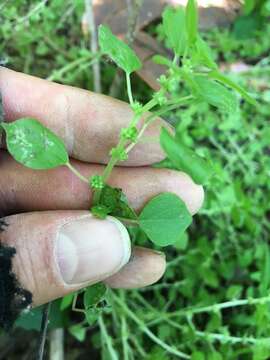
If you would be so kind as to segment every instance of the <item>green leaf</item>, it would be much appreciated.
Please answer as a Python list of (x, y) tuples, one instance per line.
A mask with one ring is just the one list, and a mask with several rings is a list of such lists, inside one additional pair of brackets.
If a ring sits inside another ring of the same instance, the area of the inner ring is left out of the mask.
[(226, 298), (229, 300), (237, 299), (241, 297), (241, 294), (243, 290), (243, 286), (241, 285), (230, 285), (226, 291)]
[(165, 57), (161, 55), (155, 55), (152, 57), (152, 61), (157, 64), (166, 66), (171, 67), (173, 64), (173, 62)]
[(192, 353), (191, 360), (205, 360), (205, 358), (204, 353), (203, 353), (199, 351), (196, 351)]
[[(245, 15), (237, 17), (233, 24), (232, 33), (232, 37), (233, 39), (237, 39), (237, 41), (241, 41), (245, 42), (247, 40), (251, 40), (248, 44), (252, 44), (252, 38), (255, 40), (254, 45), (253, 43), (254, 48), (258, 45), (256, 42), (256, 33), (263, 30), (262, 29), (262, 23), (263, 25), (262, 19), (260, 16), (250, 13), (252, 14), (250, 14), (246, 16)], [(257, 53), (256, 49), (255, 52), (253, 56)]]
[[(35, 308), (28, 311), (23, 311), (17, 319), (14, 326), (23, 328), (27, 330), (40, 330), (41, 325), (44, 306), (40, 306)], [(66, 317), (64, 313), (60, 311), (60, 307), (61, 299), (59, 299), (52, 302), (49, 316), (49, 320), (48, 329), (55, 329), (61, 327), (63, 327), (66, 322)]]
[(169, 158), (166, 158), (164, 159), (159, 162), (153, 164), (152, 167), (157, 168), (166, 168), (174, 170), (178, 170), (178, 169), (172, 162)]
[(196, 0), (188, 0), (188, 2), (186, 8), (186, 30), (188, 38), (189, 44), (191, 45), (195, 43), (197, 37), (198, 21), (198, 14)]
[(117, 38), (111, 31), (109, 27), (100, 24), (98, 35), (99, 41), (99, 45), (103, 53), (108, 55), (115, 63), (127, 73), (129, 74), (141, 68), (142, 65), (140, 60), (132, 49), (125, 43)]
[(181, 240), (183, 233), (192, 222), (192, 218), (186, 207), (185, 203), (176, 195), (172, 193), (162, 193), (149, 201), (142, 211), (139, 217), (139, 224), (141, 228), (155, 245), (162, 246), (166, 246), (177, 243)]
[(222, 360), (224, 359), (221, 354), (215, 351), (211, 351), (213, 352), (209, 353), (207, 360)]
[(222, 111), (229, 113), (236, 113), (238, 106), (238, 102), (235, 93), (229, 90), (225, 87), (217, 82), (210, 79), (204, 76), (195, 76), (194, 79), (195, 83), (196, 81), (198, 94), (204, 101), (218, 108)]
[(193, 63), (197, 63), (199, 65), (203, 65), (210, 69), (217, 69), (217, 65), (214, 61), (212, 55), (211, 50), (206, 42), (198, 35), (197, 38), (194, 49), (192, 49), (192, 57)]
[(230, 87), (235, 90), (248, 102), (253, 105), (257, 106), (258, 104), (256, 100), (250, 96), (246, 90), (240, 86), (224, 75), (217, 71), (213, 71), (208, 74), (211, 78), (216, 80)]
[(102, 190), (101, 192), (98, 206), (101, 206), (105, 208), (103, 209), (107, 209), (107, 214), (109, 214), (113, 216), (126, 218), (129, 219), (137, 219), (137, 216), (135, 212), (130, 206), (126, 197), (122, 191), (122, 190), (118, 188), (114, 188), (108, 185), (106, 185)]
[(80, 324), (75, 324), (77, 325), (73, 325), (68, 328), (69, 333), (75, 338), (79, 341), (82, 342), (84, 341), (86, 337), (86, 333), (87, 329)]
[(8, 124), (3, 122), (2, 125), (6, 133), (7, 139), (7, 146), (9, 153), (13, 156), (15, 160), (29, 168), (36, 169), (50, 169), (67, 164), (69, 158), (63, 142), (51, 131), (36, 120), (31, 118), (23, 118)]
[(61, 299), (60, 308), (61, 312), (62, 311), (70, 307), (73, 301), (74, 294), (69, 294), (65, 296)]
[(97, 206), (92, 206), (91, 209), (91, 213), (96, 217), (101, 219), (105, 219), (110, 212), (110, 211), (106, 206), (102, 205), (95, 205)]
[(195, 78), (191, 72), (180, 69), (179, 73), (180, 72), (183, 79), (187, 85), (189, 87), (192, 94), (195, 95), (195, 98), (198, 97), (199, 89), (199, 87), (196, 81), (195, 82)]
[(98, 283), (89, 287), (85, 290), (83, 299), (84, 305), (84, 306), (86, 310), (93, 306), (97, 305), (99, 302), (103, 300), (106, 294), (107, 288), (103, 283)]
[(94, 307), (90, 307), (92, 308), (87, 309), (85, 313), (85, 316), (86, 320), (90, 326), (94, 325), (97, 321), (99, 317), (102, 312), (102, 309)]
[(254, 9), (256, 4), (256, 0), (244, 0), (244, 13), (245, 15), (249, 15), (253, 10)]
[(187, 232), (184, 232), (178, 242), (174, 244), (174, 247), (178, 250), (185, 250), (187, 248), (189, 239), (188, 236)]
[(185, 28), (185, 12), (183, 8), (179, 7), (177, 9), (170, 7), (165, 9), (162, 16), (163, 18), (163, 25), (164, 29), (168, 42), (169, 46), (173, 49), (176, 55), (182, 55), (184, 52), (186, 47), (187, 39)]
[(163, 149), (171, 161), (177, 169), (185, 172), (191, 176), (194, 181), (198, 184), (205, 184), (207, 180), (208, 180), (212, 173), (212, 169), (206, 161), (184, 145), (176, 141), (176, 139), (164, 128), (162, 128), (160, 138), (160, 143)]

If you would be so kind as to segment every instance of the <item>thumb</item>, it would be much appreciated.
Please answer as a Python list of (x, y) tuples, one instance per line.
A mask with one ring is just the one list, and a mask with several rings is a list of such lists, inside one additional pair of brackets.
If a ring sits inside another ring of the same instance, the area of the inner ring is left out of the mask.
[(85, 211), (50, 211), (44, 212), (28, 213), (6, 217), (5, 221), (8, 225), (1, 235), (1, 243), (16, 249), (16, 254), (13, 260), (13, 271), (16, 275), (22, 288), (32, 292), (34, 305), (40, 305), (71, 292), (100, 281), (116, 273), (121, 267), (127, 263), (130, 257), (130, 241), (128, 233), (124, 225), (115, 218), (109, 217), (104, 220), (97, 219)]

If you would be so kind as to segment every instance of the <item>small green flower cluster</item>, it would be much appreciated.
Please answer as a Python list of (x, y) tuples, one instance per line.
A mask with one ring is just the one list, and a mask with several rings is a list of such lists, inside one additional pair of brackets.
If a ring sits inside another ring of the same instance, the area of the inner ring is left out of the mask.
[(136, 127), (134, 126), (130, 126), (132, 127), (124, 128), (121, 131), (120, 138), (124, 140), (130, 140), (132, 142), (136, 143), (138, 135), (138, 131)]
[(132, 105), (131, 103), (131, 107), (134, 113), (138, 115), (140, 115), (142, 113), (143, 109), (143, 105), (137, 101), (135, 101)]
[(113, 147), (115, 148), (112, 148), (110, 152), (110, 156), (113, 158), (119, 159), (120, 161), (124, 161), (128, 159), (128, 155), (125, 149), (125, 148), (121, 147), (123, 148)]
[(95, 175), (90, 178), (90, 184), (93, 189), (101, 189), (103, 188), (105, 184), (104, 185), (103, 177), (100, 175)]

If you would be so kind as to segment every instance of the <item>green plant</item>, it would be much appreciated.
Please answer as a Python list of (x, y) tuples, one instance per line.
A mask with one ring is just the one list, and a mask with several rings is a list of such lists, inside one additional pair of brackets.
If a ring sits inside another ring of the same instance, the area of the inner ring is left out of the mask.
[(256, 0), (245, 0), (244, 3), (242, 16), (239, 17), (234, 24), (233, 31), (236, 37), (240, 39), (248, 39), (251, 35), (264, 28), (267, 23), (270, 12), (270, 4), (269, 0), (258, 1)]
[[(80, 174), (70, 163), (63, 142), (49, 130), (45, 128), (36, 120), (27, 118), (18, 120), (9, 124), (1, 124), (6, 133), (8, 150), (15, 159), (26, 166), (36, 169), (47, 169), (59, 166), (66, 166), (83, 181), (87, 183), (95, 195), (91, 212), (100, 219), (110, 215), (117, 217), (123, 222), (127, 222), (132, 229), (137, 225), (155, 245), (162, 246), (173, 244), (182, 247), (185, 240), (183, 233), (191, 222), (191, 217), (181, 199), (172, 193), (161, 194), (150, 201), (138, 216), (130, 207), (121, 190), (110, 187), (107, 182), (115, 165), (120, 161), (126, 160), (130, 151), (140, 140), (147, 126), (154, 121), (157, 117), (170, 111), (206, 103), (229, 115), (237, 111), (238, 101), (234, 89), (248, 101), (254, 105), (254, 99), (240, 87), (219, 72), (206, 43), (202, 40), (197, 31), (197, 13), (195, 1), (189, 0), (186, 11), (180, 9), (176, 10), (168, 8), (165, 12), (163, 18), (163, 23), (168, 42), (175, 55), (172, 60), (159, 56), (154, 57), (154, 61), (167, 66), (168, 70), (159, 80), (161, 87), (145, 105), (134, 101), (132, 92), (130, 74), (142, 65), (136, 55), (131, 49), (112, 34), (109, 28), (101, 26), (99, 30), (99, 42), (102, 54), (108, 55), (125, 72), (128, 97), (134, 114), (129, 126), (121, 131), (118, 144), (111, 150), (109, 163), (102, 174), (98, 174), (89, 179)], [(207, 161), (199, 156), (183, 143), (181, 137), (171, 135), (164, 127), (161, 132), (160, 141), (162, 147), (167, 155), (167, 159), (155, 166), (172, 168), (185, 171), (199, 184), (205, 184), (213, 171)], [(89, 323), (95, 319), (100, 311), (99, 305), (104, 299), (105, 288), (101, 285), (95, 285), (84, 292), (84, 312)], [(63, 300), (63, 309), (73, 301), (76, 310), (76, 297), (69, 296)], [(177, 89), (185, 83), (186, 92), (180, 99)], [(143, 127), (138, 129), (138, 122), (143, 118)]]

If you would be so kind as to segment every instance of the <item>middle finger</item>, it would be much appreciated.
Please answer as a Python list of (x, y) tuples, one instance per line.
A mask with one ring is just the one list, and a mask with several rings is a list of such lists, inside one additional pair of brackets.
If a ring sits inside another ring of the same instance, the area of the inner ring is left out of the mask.
[[(119, 139), (120, 128), (127, 127), (132, 117), (133, 113), (128, 104), (110, 97), (84, 90), (51, 82), (0, 67), (0, 90), (3, 100), (4, 112), (8, 122), (24, 117), (32, 117), (37, 119), (63, 139), (70, 155), (74, 158), (83, 161), (104, 164), (108, 162), (108, 155), (112, 147), (116, 145)], [(139, 142), (130, 153), (127, 161), (121, 163), (121, 165), (136, 166), (147, 165), (161, 160), (165, 157), (158, 142), (145, 143)], [(145, 130), (145, 136), (152, 138), (158, 138), (161, 126), (168, 126), (162, 119), (158, 119)]]
[[(0, 195), (1, 211), (8, 214), (25, 211), (46, 210), (62, 210), (89, 209), (91, 204), (92, 196), (88, 186), (72, 174), (69, 169), (63, 167), (47, 171), (42, 171), (32, 170), (24, 167), (12, 159), (8, 153), (4, 151), (0, 151), (0, 165), (1, 169), (0, 186)], [(116, 167), (113, 172), (113, 175), (109, 181), (109, 185), (121, 188), (128, 198), (132, 207), (137, 211), (150, 199), (154, 196), (162, 192), (172, 192), (178, 195), (185, 203), (191, 214), (197, 212), (201, 205), (203, 200), (203, 191), (202, 187), (195, 184), (188, 175), (180, 172), (166, 169), (158, 169), (147, 167), (136, 167), (132, 168)], [(88, 164), (73, 160), (72, 163), (84, 176), (88, 177), (103, 171), (104, 165)]]

